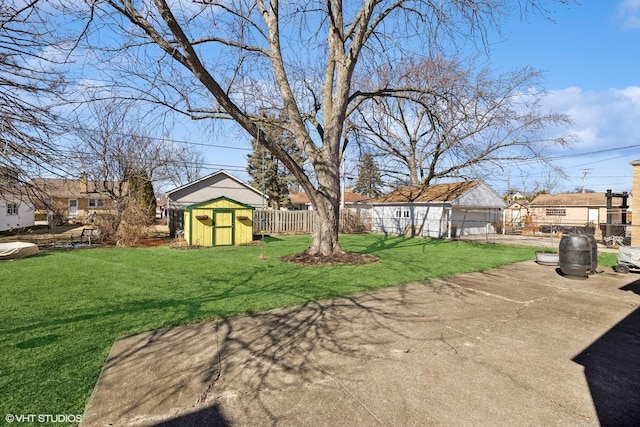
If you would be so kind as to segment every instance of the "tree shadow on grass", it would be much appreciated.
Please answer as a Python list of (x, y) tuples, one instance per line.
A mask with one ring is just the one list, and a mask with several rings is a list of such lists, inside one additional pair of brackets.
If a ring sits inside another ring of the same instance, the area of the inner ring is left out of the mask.
[(381, 251), (392, 250), (400, 247), (404, 248), (417, 247), (415, 246), (422, 247), (423, 251), (430, 246), (435, 246), (448, 243), (446, 240), (418, 237), (392, 236), (381, 234), (376, 236), (376, 240), (365, 248), (361, 253), (368, 254), (374, 254)]

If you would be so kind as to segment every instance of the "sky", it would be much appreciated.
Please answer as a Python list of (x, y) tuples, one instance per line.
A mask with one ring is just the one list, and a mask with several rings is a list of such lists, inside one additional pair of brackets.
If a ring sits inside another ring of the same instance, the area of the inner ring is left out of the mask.
[[(505, 41), (492, 45), (491, 64), (496, 70), (503, 71), (526, 65), (545, 71), (545, 87), (549, 92), (545, 106), (554, 112), (569, 114), (574, 122), (569, 130), (579, 138), (571, 149), (550, 150), (547, 154), (566, 174), (568, 178), (558, 179), (553, 188), (553, 193), (570, 192), (584, 188), (602, 193), (610, 189), (615, 192), (632, 191), (632, 168), (628, 162), (640, 159), (640, 0), (578, 0), (579, 4), (552, 7), (551, 22), (539, 15), (513, 16), (503, 28)], [(523, 174), (516, 170), (507, 175), (512, 188), (531, 191), (531, 180), (545, 181), (544, 173), (536, 175), (535, 171)], [(494, 182), (493, 187), (501, 193), (508, 187), (506, 183)]]
[[(538, 14), (512, 15), (502, 28), (502, 40), (490, 39), (490, 65), (498, 73), (510, 71), (523, 66), (530, 66), (545, 72), (545, 89), (549, 91), (544, 107), (553, 112), (568, 114), (573, 122), (568, 131), (579, 138), (571, 148), (550, 149), (545, 153), (565, 173), (564, 177), (552, 175), (533, 164), (506, 170), (502, 177), (489, 183), (498, 193), (503, 194), (510, 188), (525, 192), (534, 191), (537, 187), (550, 185), (552, 193), (575, 192), (584, 188), (588, 191), (604, 192), (610, 189), (615, 192), (632, 191), (632, 168), (628, 162), (640, 159), (640, 0), (579, 0), (567, 6), (547, 4), (551, 9), (546, 18)], [(221, 134), (206, 137), (210, 144), (219, 145), (210, 150), (205, 147), (207, 167), (213, 171), (223, 167), (241, 179), (248, 180), (245, 168), (249, 145), (247, 137), (239, 132), (235, 135)], [(224, 141), (230, 138), (246, 139), (246, 143), (234, 144), (234, 148), (224, 148)], [(202, 138), (201, 134), (190, 134), (186, 138)]]

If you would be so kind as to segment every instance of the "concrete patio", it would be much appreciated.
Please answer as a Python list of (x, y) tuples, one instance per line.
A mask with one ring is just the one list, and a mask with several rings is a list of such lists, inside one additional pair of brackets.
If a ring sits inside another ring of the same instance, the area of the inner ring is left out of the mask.
[(554, 267), (544, 267), (529, 261), (481, 273), (473, 273), (248, 316), (140, 334), (115, 342), (84, 416), (83, 426), (312, 426), (525, 425), (637, 425), (640, 415), (640, 274), (617, 275), (610, 269), (581, 281), (560, 275)]

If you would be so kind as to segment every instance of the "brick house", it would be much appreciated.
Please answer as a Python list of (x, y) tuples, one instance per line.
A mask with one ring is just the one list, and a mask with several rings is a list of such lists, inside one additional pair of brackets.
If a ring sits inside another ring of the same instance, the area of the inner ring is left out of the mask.
[(531, 201), (528, 207), (528, 217), (527, 221), (538, 228), (551, 225), (566, 226), (592, 226), (598, 231), (604, 223), (619, 224), (628, 223), (630, 219), (628, 209), (632, 199), (631, 194), (628, 194), (627, 206), (623, 204), (622, 197), (613, 197), (611, 201), (611, 208), (608, 209), (607, 193), (572, 193), (570, 194), (540, 194)]

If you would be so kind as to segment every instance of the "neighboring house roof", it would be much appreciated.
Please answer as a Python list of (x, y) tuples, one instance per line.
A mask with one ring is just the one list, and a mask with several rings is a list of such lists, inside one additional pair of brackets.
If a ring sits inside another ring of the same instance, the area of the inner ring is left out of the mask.
[(386, 195), (370, 201), (374, 206), (391, 205), (417, 204), (426, 205), (432, 204), (449, 205), (456, 208), (479, 209), (504, 209), (507, 205), (497, 192), (482, 180), (473, 180), (471, 181), (425, 185), (416, 185), (399, 188)]
[[(532, 200), (529, 205), (532, 207), (539, 206), (572, 206), (585, 207), (589, 206), (594, 207), (607, 207), (607, 202), (606, 193), (572, 193), (570, 194), (541, 194)], [(615, 204), (620, 204), (616, 200)]]
[[(290, 193), (290, 198), (291, 204), (295, 205), (300, 204), (310, 204), (310, 200), (306, 193), (302, 192)], [(344, 193), (344, 197), (345, 203), (357, 203), (367, 201), (370, 199), (366, 196), (348, 191)]]
[(257, 208), (264, 207), (268, 196), (255, 188), (223, 170), (214, 173), (192, 182), (167, 192), (167, 207), (171, 210), (180, 210), (192, 205), (223, 196)]
[(173, 194), (197, 185), (217, 177), (225, 176), (228, 178), (266, 198), (268, 198), (268, 195), (262, 193), (262, 192), (229, 173), (223, 170), (218, 171), (197, 180), (191, 182), (167, 192), (167, 197), (171, 198), (172, 193)]
[(468, 181), (464, 182), (437, 184), (433, 184), (425, 186), (421, 185), (415, 185), (399, 188), (381, 197), (371, 200), (373, 204), (388, 203), (427, 202), (451, 202), (458, 198), (480, 184), (482, 181)]
[[(31, 185), (36, 188), (45, 195), (49, 197), (68, 198), (76, 198), (80, 197), (91, 198), (102, 198), (107, 197), (104, 190), (102, 190), (104, 183), (96, 181), (90, 181), (86, 179), (75, 179), (41, 178), (35, 178), (30, 181)], [(107, 185), (111, 185), (115, 188), (117, 188), (116, 182), (107, 182)]]

